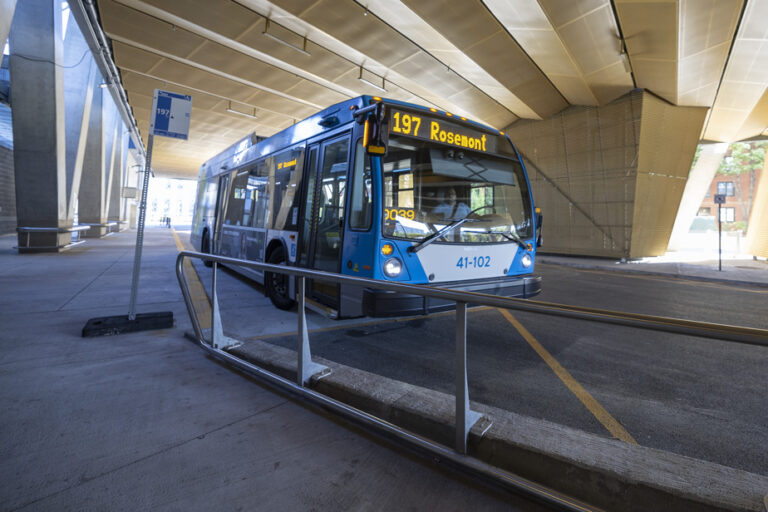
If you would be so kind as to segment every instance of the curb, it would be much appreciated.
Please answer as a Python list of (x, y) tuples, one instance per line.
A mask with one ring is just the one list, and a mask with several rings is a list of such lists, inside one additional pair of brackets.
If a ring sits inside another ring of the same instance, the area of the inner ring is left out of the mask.
[[(492, 421), (490, 428), (479, 421), (469, 434), (468, 454), (477, 459), (597, 507), (632, 512), (660, 510), (765, 512), (764, 496), (768, 489), (768, 477), (660, 450), (633, 445), (473, 402), (473, 408)], [(310, 383), (313, 390), (449, 447), (454, 443), (454, 396), (401, 382), (316, 357), (315, 362), (328, 366), (333, 372)], [(232, 348), (230, 353), (293, 381), (296, 374), (296, 352), (258, 340)]]
[(646, 275), (676, 279), (725, 284), (730, 284), (748, 287), (768, 288), (768, 283), (709, 277), (697, 276), (688, 274), (672, 273), (655, 271), (637, 270), (629, 268), (611, 268), (595, 264), (557, 261), (547, 260), (546, 257), (538, 257), (537, 262), (539, 264), (568, 267), (591, 270), (599, 270), (621, 274)]

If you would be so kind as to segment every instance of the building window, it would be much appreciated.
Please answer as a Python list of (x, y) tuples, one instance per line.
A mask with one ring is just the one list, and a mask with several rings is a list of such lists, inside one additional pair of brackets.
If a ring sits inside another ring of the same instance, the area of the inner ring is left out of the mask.
[(735, 222), (735, 208), (731, 207), (725, 207), (721, 208), (720, 215), (720, 222)]
[(723, 195), (730, 196), (734, 196), (734, 183), (731, 181), (727, 182), (717, 182), (717, 193)]
[(709, 207), (700, 207), (697, 213), (697, 216), (710, 216), (711, 214), (711, 208)]

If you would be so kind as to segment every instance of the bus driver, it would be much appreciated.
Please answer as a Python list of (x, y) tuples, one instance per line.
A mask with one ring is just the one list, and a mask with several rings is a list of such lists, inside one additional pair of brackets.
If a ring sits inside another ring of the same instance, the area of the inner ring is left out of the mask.
[(470, 211), (469, 207), (463, 202), (457, 200), (457, 194), (454, 187), (450, 187), (446, 192), (443, 201), (431, 211), (433, 216), (441, 218), (443, 220), (459, 220), (469, 215)]

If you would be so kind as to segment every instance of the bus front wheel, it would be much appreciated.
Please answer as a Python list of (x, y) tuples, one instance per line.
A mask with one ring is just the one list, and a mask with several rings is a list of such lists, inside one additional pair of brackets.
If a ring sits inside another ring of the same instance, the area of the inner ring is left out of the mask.
[[(211, 254), (210, 246), (210, 242), (207, 231), (202, 236), (202, 243), (201, 252), (207, 254)], [(213, 267), (213, 262), (209, 260), (204, 260), (204, 265), (207, 267)]]
[[(270, 272), (265, 272), (265, 285), (267, 294), (274, 306), (280, 309), (285, 310), (291, 309), (295, 303), (289, 296), (289, 276)], [(278, 247), (269, 256), (267, 263), (278, 265), (286, 265), (286, 260), (283, 247)]]

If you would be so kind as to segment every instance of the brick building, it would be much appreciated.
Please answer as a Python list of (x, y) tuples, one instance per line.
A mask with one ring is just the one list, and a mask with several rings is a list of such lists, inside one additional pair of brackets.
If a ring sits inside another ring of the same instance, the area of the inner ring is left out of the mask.
[[(721, 214), (724, 228), (729, 224), (748, 221), (751, 203), (755, 202), (754, 198), (762, 171), (754, 170), (754, 178), (747, 172), (735, 175), (716, 174), (698, 210), (697, 216), (717, 216), (718, 205), (714, 203), (715, 194), (726, 194), (726, 202), (723, 206)], [(734, 225), (743, 230), (745, 226)]]

